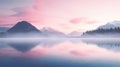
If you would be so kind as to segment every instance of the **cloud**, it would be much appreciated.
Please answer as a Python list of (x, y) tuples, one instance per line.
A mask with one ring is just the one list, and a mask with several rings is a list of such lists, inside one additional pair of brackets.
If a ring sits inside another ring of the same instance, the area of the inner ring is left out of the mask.
[(29, 21), (29, 22), (34, 24), (38, 27), (42, 25), (43, 25), (47, 24), (44, 22), (44, 16), (46, 15), (42, 15), (44, 14), (40, 11), (42, 10), (41, 7), (40, 2), (41, 4), (41, 0), (32, 0), (34, 1), (34, 5), (28, 5), (19, 7), (15, 7), (10, 10), (14, 13), (11, 15), (0, 14), (0, 25), (1, 23), (3, 27), (5, 23), (6, 24), (14, 24), (18, 22), (19, 21), (23, 21), (24, 20)]
[(41, 6), (40, 8), (41, 4), (41, 0), (34, 0), (35, 3), (34, 8), (38, 10), (41, 10)]
[(12, 9), (15, 13), (15, 14), (10, 16), (15, 17), (16, 17), (20, 20), (26, 20), (30, 22), (37, 23), (39, 23), (43, 24), (43, 21), (44, 17), (43, 19), (44, 15), (43, 16), (41, 12), (40, 11), (42, 10), (38, 10), (33, 6), (27, 6), (25, 7), (19, 7)]
[(99, 23), (96, 21), (94, 21), (84, 17), (80, 17), (82, 18), (75, 18), (70, 20), (70, 23), (75, 24), (80, 24), (78, 23), (86, 24), (90, 24)]
[(16, 24), (0, 24), (0, 27), (10, 27)]
[[(48, 27), (54, 28), (63, 32), (68, 33), (74, 30), (78, 29), (82, 29), (84, 28), (80, 26), (86, 25), (85, 26), (83, 26), (87, 28), (86, 24), (93, 24), (98, 22), (89, 19), (85, 17), (80, 17), (79, 19), (79, 14), (80, 16), (78, 8), (75, 8), (79, 6), (76, 5), (76, 1), (71, 1), (67, 0), (67, 1), (62, 0), (58, 1), (54, 0), (32, 0), (31, 5), (29, 1), (28, 5), (21, 5), (12, 7), (12, 9), (10, 8), (8, 8), (12, 10), (7, 11), (7, 13), (11, 13), (9, 15), (1, 16), (0, 19), (0, 24), (6, 24), (17, 23), (19, 21), (25, 20), (31, 23), (37, 27), (40, 28), (47, 26)], [(64, 3), (67, 5), (60, 5)], [(74, 18), (77, 16), (78, 18)], [(69, 9), (67, 8), (72, 7)], [(23, 2), (22, 0), (21, 4)], [(67, 2), (69, 1), (70, 3)], [(74, 4), (72, 3), (75, 2)], [(15, 4), (17, 5), (17, 3)], [(35, 4), (32, 4), (33, 3)], [(77, 25), (74, 25), (75, 24)]]
[[(40, 7), (41, 8), (40, 2), (41, 3), (40, 1), (42, 0), (28, 0), (26, 1), (25, 2), (26, 4), (28, 5), (20, 5), (13, 8), (9, 8), (9, 13), (11, 10), (12, 14), (13, 15), (8, 14), (10, 15), (0, 15), (0, 22), (3, 23), (7, 23), (16, 22), (17, 19), (17, 23), (19, 21), (25, 20), (35, 23), (40, 23), (41, 21), (41, 24), (43, 19), (42, 16), (43, 18), (41, 11)], [(22, 3), (25, 1), (22, 1), (20, 0), (21, 4)]]
[(10, 26), (12, 24), (16, 24), (14, 23), (18, 22), (18, 18), (16, 17), (11, 16), (7, 15), (4, 15), (0, 14), (0, 25), (3, 26)]

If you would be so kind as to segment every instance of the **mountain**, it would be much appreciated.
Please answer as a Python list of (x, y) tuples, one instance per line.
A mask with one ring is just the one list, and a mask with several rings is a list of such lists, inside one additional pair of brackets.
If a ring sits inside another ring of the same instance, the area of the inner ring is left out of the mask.
[(40, 32), (38, 29), (28, 22), (26, 21), (23, 21), (19, 22), (11, 28), (8, 30), (7, 29), (7, 33), (25, 33), (36, 32)]
[(101, 38), (106, 37), (120, 37), (120, 21), (114, 21), (110, 23), (108, 23), (106, 24), (98, 27), (97, 29), (85, 32), (86, 33), (83, 33), (81, 37), (103, 37)]
[(82, 34), (82, 32), (74, 31), (70, 33), (67, 35), (70, 37), (80, 37)]
[[(7, 30), (7, 36), (10, 37), (63, 37), (67, 36), (63, 33), (48, 27), (49, 28), (45, 27), (40, 30), (38, 29), (34, 26), (28, 22), (26, 21), (22, 21), (20, 22), (19, 22), (11, 28)], [(3, 34), (4, 33), (1, 33), (1, 37)]]
[(0, 37), (23, 37), (21, 38), (25, 37), (23, 38), (33, 37), (37, 37), (41, 35), (41, 33), (39, 29), (38, 29), (34, 26), (28, 22), (26, 21), (23, 21), (19, 22), (12, 27), (13, 28), (8, 29), (5, 33), (2, 33), (1, 32)]
[(48, 27), (45, 27), (40, 30), (43, 36), (47, 36), (51, 37), (52, 36), (56, 37), (61, 36), (65, 36), (65, 34), (56, 30), (53, 29)]
[(111, 29), (112, 27), (112, 29), (120, 27), (120, 21), (112, 21), (114, 22), (110, 22), (104, 25), (98, 27), (98, 29)]

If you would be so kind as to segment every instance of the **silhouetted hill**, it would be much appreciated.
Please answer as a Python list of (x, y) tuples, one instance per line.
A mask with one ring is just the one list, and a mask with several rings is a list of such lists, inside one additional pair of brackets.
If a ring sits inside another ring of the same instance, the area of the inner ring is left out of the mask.
[(36, 32), (40, 32), (38, 29), (28, 22), (26, 21), (22, 21), (20, 22), (19, 22), (14, 26), (7, 31), (9, 33), (25, 33)]

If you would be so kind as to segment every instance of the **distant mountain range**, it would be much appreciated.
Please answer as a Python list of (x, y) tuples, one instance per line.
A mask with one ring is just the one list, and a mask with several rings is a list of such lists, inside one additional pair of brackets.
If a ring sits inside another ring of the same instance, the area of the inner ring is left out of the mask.
[[(58, 31), (51, 28), (45, 28), (45, 27), (39, 30), (40, 29), (38, 29), (34, 26), (28, 22), (26, 21), (23, 21), (19, 22), (12, 27), (13, 28), (7, 29), (6, 30), (1, 32), (0, 35), (0, 37), (64, 37), (67, 36), (63, 33)], [(4, 29), (3, 27), (2, 30)]]
[(87, 31), (82, 34), (81, 32), (75, 31), (72, 32), (68, 34), (67, 35), (61, 32), (48, 27), (45, 27), (39, 30), (40, 29), (38, 29), (34, 26), (28, 22), (26, 21), (23, 21), (19, 22), (16, 24), (11, 28), (0, 27), (0, 33), (1, 31), (0, 36), (1, 37), (78, 37), (76, 38), (85, 37), (120, 37), (120, 21), (116, 21), (110, 22), (104, 25), (99, 26), (97, 29), (89, 31)]
[(63, 33), (58, 31), (51, 28), (45, 27), (40, 30), (42, 33), (42, 35), (54, 37), (53, 36), (55, 37), (60, 36), (67, 36)]
[(98, 37), (96, 38), (100, 37), (104, 38), (102, 37), (120, 37), (120, 21), (114, 21), (109, 23), (108, 23), (104, 25), (100, 26), (96, 29), (94, 30), (88, 31), (84, 33), (83, 34), (81, 37)]
[(74, 31), (70, 33), (69, 32), (68, 37), (78, 37), (76, 38), (81, 37), (82, 33), (83, 32)]

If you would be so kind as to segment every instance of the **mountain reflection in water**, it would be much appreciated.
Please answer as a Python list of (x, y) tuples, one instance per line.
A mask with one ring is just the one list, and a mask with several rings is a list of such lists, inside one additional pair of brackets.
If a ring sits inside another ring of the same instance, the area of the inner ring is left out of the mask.
[(120, 47), (120, 40), (118, 39), (81, 39), (77, 38), (79, 39), (33, 39), (29, 40), (25, 39), (1, 39), (0, 42), (0, 67), (120, 67)]

